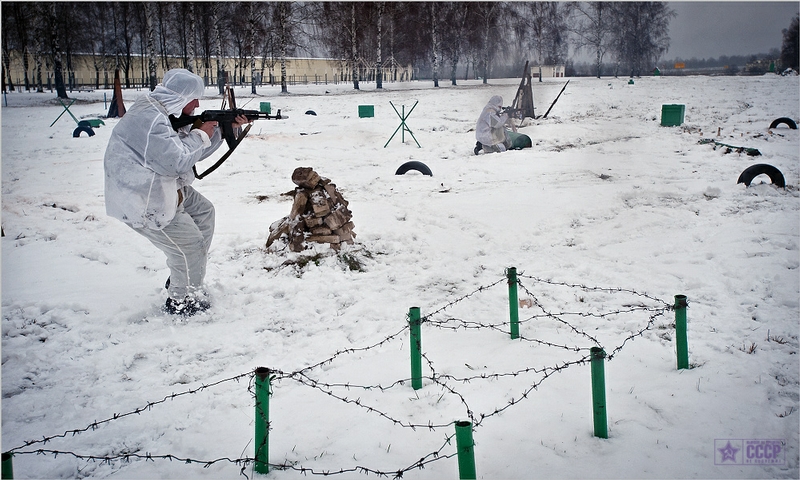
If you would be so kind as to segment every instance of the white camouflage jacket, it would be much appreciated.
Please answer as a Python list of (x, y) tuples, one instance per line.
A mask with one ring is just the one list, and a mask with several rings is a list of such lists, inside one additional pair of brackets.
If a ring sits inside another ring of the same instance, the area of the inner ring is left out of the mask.
[(178, 204), (178, 188), (191, 184), (194, 179), (192, 168), (196, 163), (213, 153), (223, 143), (219, 127), (210, 138), (200, 129), (191, 130), (191, 126), (182, 127), (178, 133), (171, 126), (169, 115), (180, 116), (182, 109), (193, 100), (201, 98), (204, 88), (202, 78), (184, 69), (173, 69), (165, 74), (163, 82), (155, 90), (136, 101), (114, 128), (104, 156), (106, 210), (109, 215), (137, 228), (163, 229), (174, 217)]
[(476, 140), (485, 145), (494, 145), (505, 142), (506, 138), (505, 124), (508, 119), (508, 115), (504, 113), (498, 116), (502, 108), (502, 96), (494, 95), (484, 108), (478, 119), (476, 126)]

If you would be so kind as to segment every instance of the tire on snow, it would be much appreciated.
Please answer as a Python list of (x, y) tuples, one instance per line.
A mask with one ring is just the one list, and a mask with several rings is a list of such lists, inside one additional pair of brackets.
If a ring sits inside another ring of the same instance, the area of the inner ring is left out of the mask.
[(786, 117), (782, 117), (773, 121), (770, 125), (770, 129), (776, 128), (779, 124), (785, 124), (791, 129), (797, 129), (797, 125), (795, 121), (790, 118)]
[(402, 175), (411, 170), (415, 170), (425, 175), (432, 176), (432, 172), (428, 166), (421, 162), (417, 161), (410, 161), (401, 165), (396, 171), (395, 175)]
[(783, 175), (780, 170), (773, 166), (768, 164), (755, 164), (745, 169), (738, 178), (737, 183), (743, 183), (749, 187), (752, 180), (759, 175), (766, 174), (770, 179), (773, 185), (781, 188), (785, 188), (785, 180)]
[(73, 132), (73, 137), (75, 138), (80, 137), (81, 132), (85, 132), (87, 133), (89, 137), (90, 137), (96, 134), (95, 133), (92, 128), (93, 127), (87, 126), (78, 126)]

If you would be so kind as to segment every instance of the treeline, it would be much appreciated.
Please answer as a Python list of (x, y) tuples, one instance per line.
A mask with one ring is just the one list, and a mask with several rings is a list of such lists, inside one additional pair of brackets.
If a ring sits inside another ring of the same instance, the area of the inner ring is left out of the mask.
[[(590, 54), (593, 71), (598, 77), (603, 73), (639, 75), (648, 73), (669, 48), (668, 26), (675, 13), (663, 2), (460, 2), (2, 2), (3, 83), (14, 89), (9, 70), (12, 51), (21, 56), (24, 70), (24, 88), (42, 90), (42, 72), (53, 72), (58, 95), (65, 98), (64, 77), (72, 71), (72, 55), (91, 54), (98, 86), (118, 69), (127, 85), (132, 77), (147, 78), (152, 89), (158, 81), (157, 71), (181, 66), (222, 82), (226, 75), (258, 77), (257, 72), (280, 65), (282, 91), (286, 91), (285, 58), (299, 56), (341, 58), (350, 66), (354, 88), (358, 89), (360, 79), (373, 78), (381, 89), (381, 75), (369, 75), (393, 64), (413, 65), (418, 75), (432, 79), (436, 87), (441, 78), (456, 84), (458, 77), (490, 79), (511, 64), (518, 70), (528, 59), (533, 64), (569, 64), (569, 50)], [(234, 59), (234, 72), (224, 72), (221, 59)], [(147, 58), (147, 62), (134, 63), (134, 57)], [(132, 71), (140, 63), (142, 72)]]
[(721, 56), (717, 58), (692, 58), (688, 59), (676, 58), (672, 61), (666, 64), (683, 63), (685, 68), (694, 69), (700, 69), (744, 67), (749, 64), (753, 64), (761, 60), (768, 59), (777, 59), (781, 56), (779, 50), (776, 48), (767, 53), (751, 55), (743, 55)]

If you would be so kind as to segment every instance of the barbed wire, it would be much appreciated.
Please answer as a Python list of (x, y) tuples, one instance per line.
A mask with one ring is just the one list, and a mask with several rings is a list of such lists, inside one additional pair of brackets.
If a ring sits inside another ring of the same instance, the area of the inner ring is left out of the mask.
[[(556, 282), (522, 274), (518, 274), (518, 285), (531, 297), (533, 302), (544, 312), (543, 316), (554, 319), (569, 326), (573, 331), (594, 341), (596, 345), (602, 347), (599, 341), (560, 318), (560, 316), (569, 315), (588, 317), (604, 318), (639, 311), (652, 312), (645, 326), (626, 337), (622, 342), (610, 352), (606, 352), (606, 359), (611, 361), (627, 342), (644, 335), (644, 333), (652, 328), (656, 319), (670, 310), (674, 310), (674, 306), (653, 296), (630, 289), (620, 288), (594, 287), (578, 284), (573, 284), (562, 282)], [(660, 307), (649, 307), (645, 305), (632, 306), (623, 305), (629, 307), (625, 310), (618, 309), (603, 313), (579, 312), (553, 314), (547, 311), (535, 295), (522, 284), (520, 278), (529, 278), (541, 283), (572, 288), (579, 288), (586, 291), (596, 291), (608, 293), (627, 293), (632, 295), (639, 296), (660, 304)]]
[(26, 441), (21, 445), (6, 451), (6, 453), (15, 453), (17, 450), (38, 444), (45, 444), (55, 439), (61, 438), (65, 438), (70, 435), (74, 436), (90, 430), (95, 430), (100, 426), (122, 418), (134, 415), (138, 415), (146, 411), (150, 411), (153, 407), (167, 402), (176, 398), (197, 393), (232, 381), (238, 381), (245, 377), (253, 375), (252, 371), (240, 374), (208, 384), (204, 384), (197, 388), (191, 389), (178, 393), (173, 393), (164, 397), (160, 400), (148, 402), (145, 406), (136, 408), (127, 412), (114, 414), (113, 416), (103, 420), (93, 422), (84, 428), (68, 430), (63, 433), (50, 436), (46, 436), (38, 440), (32, 440)]
[(421, 321), (423, 323), (427, 322), (429, 318), (435, 316), (475, 295), (486, 291), (502, 283), (507, 281), (506, 277), (503, 277), (495, 282), (486, 286), (482, 286), (469, 293), (458, 298), (431, 312), (426, 315), (422, 316)]
[(659, 303), (663, 304), (665, 308), (672, 309), (674, 306), (654, 296), (631, 289), (616, 287), (610, 287), (589, 286), (581, 284), (576, 284), (564, 282), (558, 282), (544, 279), (539, 277), (518, 273), (517, 278), (529, 278), (536, 282), (548, 284), (556, 286), (562, 286), (572, 288), (579, 288), (586, 291), (597, 291), (609, 293), (628, 293), (636, 296), (640, 296)]
[(397, 338), (404, 332), (410, 328), (407, 322), (406, 322), (403, 327), (397, 332), (372, 345), (365, 347), (345, 349), (336, 352), (328, 358), (317, 363), (292, 372), (286, 373), (275, 370), (275, 371), (280, 373), (278, 379), (287, 378), (324, 366), (333, 362), (339, 356), (371, 350), (379, 347)]
[[(432, 326), (442, 329), (448, 329), (456, 331), (461, 328), (468, 329), (488, 329), (497, 331), (509, 335), (510, 322), (504, 322), (492, 324), (485, 324), (481, 322), (469, 321), (456, 318), (449, 318), (442, 321), (429, 321)], [(533, 338), (529, 338), (523, 335), (519, 335), (518, 340), (571, 351), (580, 351), (584, 350), (589, 351), (591, 347), (570, 346), (563, 344), (558, 344), (544, 340)], [(452, 321), (457, 323), (456, 326), (446, 325)], [(528, 320), (520, 320), (519, 323), (522, 324)], [(504, 329), (501, 327), (509, 327), (509, 329)]]
[[(561, 317), (596, 318), (600, 319), (641, 312), (650, 314), (645, 325), (626, 336), (606, 357), (609, 361), (630, 341), (650, 330), (657, 319), (676, 307), (653, 296), (630, 289), (597, 287), (547, 280), (518, 273), (517, 284), (531, 299), (533, 304), (542, 312), (520, 320), (521, 324), (544, 318), (551, 319), (566, 327), (573, 333), (604, 349), (599, 340)], [(582, 365), (590, 362), (589, 347), (572, 346), (520, 335), (519, 340), (578, 353), (580, 358), (548, 366), (535, 367), (529, 366), (508, 372), (482, 373), (469, 376), (459, 376), (438, 372), (432, 359), (425, 353), (420, 353), (431, 373), (423, 378), (443, 389), (445, 393), (454, 396), (463, 407), (474, 428), (479, 427), (485, 420), (501, 413), (523, 401), (547, 379), (573, 365)], [(85, 455), (70, 451), (46, 449), (22, 450), (28, 447), (96, 429), (115, 420), (149, 411), (155, 406), (177, 398), (201, 392), (226, 383), (250, 377), (247, 391), (259, 402), (254, 388), (255, 372), (250, 371), (171, 395), (124, 413), (116, 414), (104, 420), (96, 421), (81, 429), (68, 430), (63, 433), (28, 441), (6, 452), (16, 455), (37, 454), (67, 455), (81, 460), (106, 462), (139, 460), (152, 461), (159, 459), (201, 465), (205, 468), (225, 461), (241, 467), (240, 474), (247, 477), (246, 470), (257, 461), (251, 457), (232, 458), (224, 457), (209, 460), (202, 460), (168, 454), (156, 455), (149, 453), (125, 452), (112, 455)], [(337, 393), (340, 389), (384, 392), (410, 383), (410, 378), (399, 379), (387, 385), (327, 382), (312, 377), (309, 372), (333, 362), (343, 355), (364, 352), (381, 347), (398, 338), (410, 329), (407, 315), (402, 329), (368, 346), (339, 350), (324, 360), (290, 372), (269, 368), (270, 387), (283, 380), (291, 380), (304, 386), (310, 387), (344, 403), (354, 405), (404, 428), (433, 430), (452, 427), (455, 422), (437, 423), (416, 423), (399, 419), (360, 398)], [(538, 283), (581, 289), (588, 292), (625, 293), (655, 301), (659, 306), (625, 304), (620, 308), (606, 312), (549, 312), (535, 294), (522, 283), (522, 277)], [(472, 382), (518, 377), (527, 373), (541, 376), (501, 406), (486, 412), (475, 413), (464, 395), (453, 384), (468, 384)], [(281, 464), (266, 464), (272, 469), (297, 471), (301, 473), (325, 476), (353, 472), (398, 478), (410, 470), (421, 469), (432, 462), (453, 457), (458, 453), (442, 454), (454, 435), (449, 435), (440, 447), (404, 468), (394, 471), (386, 471), (360, 466), (328, 470), (312, 469), (288, 461)], [(505, 276), (490, 284), (479, 287), (422, 317), (420, 322), (442, 329), (487, 329), (509, 334), (510, 322), (484, 323), (451, 317), (439, 321), (432, 318), (466, 300), (507, 281)], [(266, 440), (256, 448), (256, 452), (266, 444)], [(267, 421), (267, 431), (271, 430), (271, 424)]]
[[(201, 465), (205, 468), (209, 468), (215, 464), (223, 462), (227, 462), (241, 467), (239, 474), (248, 478), (250, 477), (245, 473), (248, 467), (255, 465), (256, 459), (252, 457), (233, 458), (225, 457), (209, 460), (204, 460), (178, 456), (170, 454), (133, 453), (129, 452), (112, 455), (87, 455), (69, 451), (46, 449), (37, 449), (30, 451), (16, 451), (13, 455), (53, 455), (56, 459), (59, 455), (67, 456), (86, 461), (99, 462), (110, 465), (115, 461), (131, 462), (133, 460), (155, 461), (160, 460), (178, 461), (188, 465), (193, 464)], [(275, 470), (294, 470), (304, 474), (327, 476), (354, 472), (368, 474), (373, 474), (382, 477), (402, 478), (404, 473), (416, 469), (422, 469), (427, 465), (439, 460), (452, 458), (457, 455), (457, 451), (443, 456), (442, 452), (451, 442), (452, 434), (440, 448), (427, 454), (407, 467), (392, 471), (385, 471), (362, 466), (357, 466), (332, 470), (322, 470), (299, 466), (295, 463), (286, 462), (278, 464), (268, 463), (269, 468)]]

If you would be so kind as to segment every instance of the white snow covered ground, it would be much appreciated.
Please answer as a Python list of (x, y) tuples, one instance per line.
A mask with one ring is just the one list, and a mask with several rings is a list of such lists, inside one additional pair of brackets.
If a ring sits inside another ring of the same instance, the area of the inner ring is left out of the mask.
[[(291, 87), (287, 96), (277, 87), (236, 89), (237, 104), (255, 110), (263, 100), (290, 117), (281, 121), (258, 121), (229, 161), (194, 186), (216, 205), (217, 225), (206, 278), (213, 309), (185, 320), (160, 313), (168, 271), (161, 251), (104, 212), (102, 155), (117, 119), (107, 119), (93, 137), (72, 138), (75, 122), (63, 112), (53, 93), (8, 93), (2, 108), (2, 452), (12, 451), (15, 478), (294, 478), (344, 470), (333, 478), (378, 478), (379, 471), (409, 479), (458, 478), (453, 421), (473, 420), (477, 478), (797, 478), (800, 381), (798, 350), (800, 283), (800, 143), (797, 129), (767, 127), (778, 117), (800, 118), (800, 77), (676, 77), (572, 79), (549, 115), (519, 129), (533, 139), (533, 149), (473, 156), (475, 119), (494, 93), (510, 104), (520, 80), (441, 82), (386, 83), (382, 92), (372, 83)], [(303, 165), (332, 180), (350, 203), (357, 240), (337, 253), (320, 247), (302, 254), (264, 250), (270, 224), (289, 214), (292, 170)], [(269, 475), (253, 472), (254, 438), (253, 369), (262, 366), (274, 370), (270, 403)], [(605, 364), (608, 440), (593, 436), (589, 346), (615, 353)], [(411, 389), (407, 313), (415, 305), (422, 311), (423, 388)], [(688, 296), (689, 369), (676, 369), (673, 296)], [(78, 118), (104, 116), (111, 91), (74, 92), (71, 110)], [(510, 338), (506, 268), (518, 268), (521, 286), (520, 339)], [(786, 178), (785, 190), (759, 175), (749, 188), (735, 182), (744, 169), (759, 162), (776, 166)], [(780, 441), (781, 453), (768, 464), (747, 464), (747, 439)], [(544, 113), (565, 82), (561, 78), (533, 84), (537, 115)], [(685, 123), (679, 127), (660, 127), (662, 104), (685, 104)], [(401, 122), (389, 102), (406, 111), (418, 103), (406, 122), (412, 133), (385, 143)], [(394, 173), (407, 161), (422, 161), (434, 174)], [(704, 139), (760, 150), (758, 157), (699, 142)], [(200, 109), (220, 109), (221, 97), (210, 87)], [(375, 118), (358, 118), (358, 105), (374, 105)], [(726, 459), (719, 450), (729, 441), (738, 452)], [(126, 106), (145, 92), (123, 91)]]

